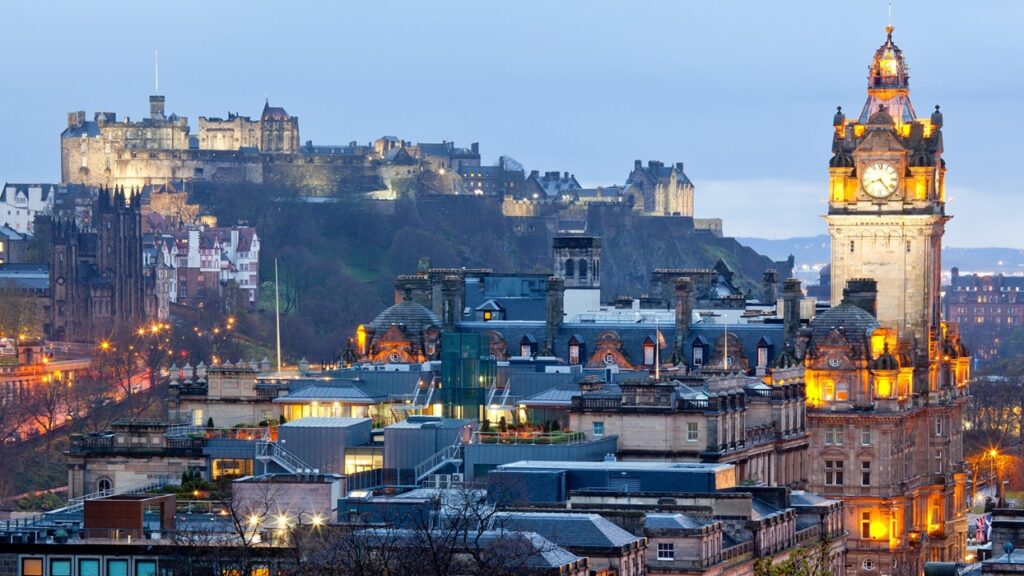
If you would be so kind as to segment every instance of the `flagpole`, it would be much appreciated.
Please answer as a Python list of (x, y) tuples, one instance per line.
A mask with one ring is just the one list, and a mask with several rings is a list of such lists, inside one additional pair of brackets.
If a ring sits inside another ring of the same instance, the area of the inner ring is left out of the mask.
[(279, 293), (278, 261), (276, 257), (275, 260), (275, 307), (276, 311), (275, 315), (276, 319), (276, 345), (277, 367), (278, 378), (280, 376), (282, 371), (281, 350), (280, 316)]
[(724, 344), (723, 365), (723, 369), (727, 371), (728, 369), (728, 326), (727, 321), (724, 325)]
[(660, 380), (660, 333), (658, 321), (658, 317), (655, 315), (655, 324), (656, 328), (655, 341), (655, 378), (656, 382)]

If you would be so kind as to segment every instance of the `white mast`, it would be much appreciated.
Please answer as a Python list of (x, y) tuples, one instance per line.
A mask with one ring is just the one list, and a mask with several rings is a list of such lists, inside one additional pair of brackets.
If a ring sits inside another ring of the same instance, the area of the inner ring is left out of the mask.
[(159, 55), (158, 50), (155, 53), (155, 89), (154, 94), (159, 94)]
[(723, 369), (727, 370), (729, 369), (728, 354), (728, 326), (727, 321), (724, 325), (724, 340), (723, 363)]
[(277, 371), (279, 377), (282, 371), (281, 348), (280, 316), (279, 293), (278, 263), (276, 257), (275, 260), (275, 287), (276, 331), (276, 339)]
[(656, 328), (655, 343), (655, 380), (658, 381), (660, 380), (660, 333), (659, 329), (658, 318), (655, 314), (655, 324)]

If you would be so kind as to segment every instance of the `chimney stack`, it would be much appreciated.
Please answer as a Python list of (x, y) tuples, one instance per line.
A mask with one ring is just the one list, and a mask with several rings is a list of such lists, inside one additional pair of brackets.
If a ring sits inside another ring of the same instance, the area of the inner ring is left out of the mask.
[(642, 161), (640, 160), (635, 160), (634, 165), (634, 170), (638, 170), (642, 168)]
[(763, 274), (763, 302), (768, 305), (775, 304), (777, 300), (778, 272), (774, 269), (768, 269)]
[(800, 302), (803, 296), (800, 279), (791, 278), (784, 281), (783, 294), (784, 346), (795, 346), (797, 332), (800, 326)]
[(456, 323), (463, 319), (463, 314), (464, 286), (463, 279), (457, 275), (449, 275), (444, 277), (442, 284), (443, 299), (444, 303), (443, 308), (444, 314), (442, 318), (443, 328), (446, 332), (454, 331)]
[(565, 286), (564, 279), (558, 276), (550, 276), (546, 282), (546, 319), (545, 344), (544, 355), (555, 355), (554, 347), (555, 343), (555, 338), (562, 324), (564, 316), (564, 296)]
[(688, 277), (679, 277), (674, 281), (675, 301), (675, 340), (674, 349), (677, 351), (682, 351), (688, 336), (688, 332), (689, 326), (692, 320), (693, 300), (693, 285), (692, 280)]
[(861, 308), (877, 318), (877, 281), (871, 278), (855, 278), (847, 281), (847, 285), (844, 291), (844, 300)]

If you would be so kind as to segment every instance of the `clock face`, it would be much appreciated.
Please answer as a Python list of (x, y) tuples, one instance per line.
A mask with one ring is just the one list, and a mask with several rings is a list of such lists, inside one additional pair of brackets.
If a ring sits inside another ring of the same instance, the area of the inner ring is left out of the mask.
[(897, 186), (899, 182), (899, 175), (895, 166), (889, 163), (880, 161), (869, 164), (865, 169), (862, 179), (862, 186), (866, 193), (875, 198), (886, 198), (896, 191)]

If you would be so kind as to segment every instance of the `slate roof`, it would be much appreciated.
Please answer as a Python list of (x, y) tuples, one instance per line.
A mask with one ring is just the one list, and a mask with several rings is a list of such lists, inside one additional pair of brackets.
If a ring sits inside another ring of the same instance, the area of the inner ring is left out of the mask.
[(415, 341), (429, 326), (441, 326), (441, 321), (431, 310), (411, 300), (405, 300), (388, 308), (379, 314), (369, 325), (379, 337), (392, 325), (402, 325), (406, 334)]
[(699, 529), (712, 523), (709, 521), (705, 521), (689, 516), (677, 513), (673, 514), (665, 513), (646, 514), (644, 528), (648, 530), (673, 530), (682, 529), (686, 530)]
[(531, 513), (506, 512), (496, 514), (494, 518), (494, 526), (507, 530), (535, 532), (558, 545), (568, 548), (620, 548), (634, 544), (644, 539), (630, 533), (598, 514), (564, 513)]
[(282, 397), (274, 398), (274, 403), (321, 402), (342, 402), (350, 404), (374, 404), (388, 400), (388, 396), (367, 386), (310, 385), (292, 392)]
[(34, 184), (26, 183), (5, 183), (2, 189), (0, 187), (0, 202), (13, 203), (14, 197), (8, 197), (8, 193), (15, 197), (18, 193), (24, 194), (27, 198), (31, 200), (30, 193), (38, 190), (39, 194), (38, 200), (44, 202), (49, 198), (50, 194), (56, 192), (59, 185), (54, 184), (38, 183)]
[(6, 225), (0, 225), (0, 236), (10, 241), (18, 241), (23, 240), (28, 236), (20, 233)]
[(820, 345), (833, 329), (841, 329), (844, 333), (845, 338), (854, 346), (867, 346), (871, 332), (880, 327), (879, 322), (869, 313), (863, 309), (849, 302), (844, 302), (819, 314), (810, 322), (811, 336), (811, 345)]
[(771, 517), (784, 511), (764, 501), (757, 498), (752, 498), (752, 519), (759, 519)]
[[(479, 544), (485, 547), (495, 546), (506, 554), (512, 553), (522, 565), (517, 567), (540, 570), (547, 574), (547, 569), (557, 570), (560, 574), (564, 566), (580, 562), (584, 559), (572, 553), (535, 532), (496, 530), (488, 530), (478, 534), (474, 533), (473, 538), (479, 538)], [(410, 546), (420, 546), (421, 535), (416, 531), (408, 529), (368, 529), (357, 532), (357, 537), (364, 538), (371, 543), (379, 543), (390, 546), (407, 538)], [(530, 549), (510, 551), (506, 549), (515, 543), (527, 544)]]
[[(654, 323), (567, 322), (562, 324), (555, 337), (554, 348), (556, 356), (564, 358), (568, 356), (568, 341), (575, 335), (582, 337), (586, 343), (584, 353), (587, 357), (594, 352), (598, 336), (607, 331), (615, 332), (623, 343), (623, 350), (632, 362), (639, 362), (643, 357), (643, 342), (655, 335)], [(518, 344), (528, 334), (539, 343), (545, 343), (546, 329), (544, 320), (494, 320), (485, 322), (472, 320), (458, 323), (458, 331), (483, 334), (493, 330), (499, 333), (507, 343), (510, 354), (518, 353)], [(744, 354), (752, 364), (756, 362), (758, 342), (764, 336), (772, 342), (782, 342), (784, 325), (779, 323), (728, 324), (728, 334), (740, 340)], [(694, 341), (702, 344), (706, 341), (710, 348), (705, 358), (705, 363), (715, 356), (717, 342), (724, 334), (726, 325), (697, 323), (689, 326), (689, 333), (683, 345), (683, 353), (690, 359)], [(675, 338), (675, 325), (661, 325), (659, 328), (667, 345), (662, 351), (662, 358), (668, 358)], [(768, 361), (770, 366), (775, 357), (782, 352), (780, 345), (774, 345), (770, 350)]]
[(0, 289), (31, 290), (46, 290), (49, 286), (49, 274), (48, 265), (44, 264), (0, 264)]
[(582, 394), (579, 390), (571, 390), (552, 388), (543, 392), (530, 396), (519, 403), (526, 406), (570, 406), (572, 397)]

